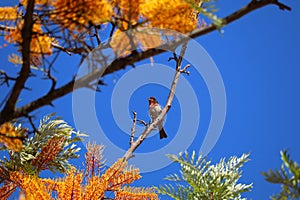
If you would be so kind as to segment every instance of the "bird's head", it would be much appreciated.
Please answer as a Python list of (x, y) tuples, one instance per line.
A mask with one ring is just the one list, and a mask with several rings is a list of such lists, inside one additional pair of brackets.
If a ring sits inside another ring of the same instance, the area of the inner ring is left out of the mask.
[(149, 105), (151, 105), (157, 103), (158, 103), (158, 102), (155, 97), (152, 96), (148, 98)]

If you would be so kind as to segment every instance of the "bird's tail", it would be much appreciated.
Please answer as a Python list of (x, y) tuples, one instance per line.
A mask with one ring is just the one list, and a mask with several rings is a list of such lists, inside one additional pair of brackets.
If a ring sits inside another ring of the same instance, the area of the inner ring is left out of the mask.
[(167, 138), (167, 135), (162, 125), (158, 125), (160, 137), (160, 139)]

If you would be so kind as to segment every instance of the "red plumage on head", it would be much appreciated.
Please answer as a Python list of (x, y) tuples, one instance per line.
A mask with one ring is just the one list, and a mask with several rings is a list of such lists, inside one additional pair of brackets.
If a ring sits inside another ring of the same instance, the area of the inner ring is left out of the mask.
[(152, 96), (148, 98), (148, 101), (158, 102), (155, 97)]

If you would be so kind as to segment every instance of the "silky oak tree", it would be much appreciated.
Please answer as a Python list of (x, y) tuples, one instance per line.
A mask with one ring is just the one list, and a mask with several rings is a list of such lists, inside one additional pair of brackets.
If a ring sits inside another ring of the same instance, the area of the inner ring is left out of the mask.
[[(0, 70), (0, 83), (2, 87), (9, 87), (7, 95), (1, 95), (0, 114), (0, 142), (11, 158), (3, 161), (0, 170), (4, 184), (0, 190), (6, 192), (4, 198), (10, 195), (18, 186), (27, 198), (32, 199), (38, 198), (45, 199), (56, 197), (63, 199), (105, 199), (105, 191), (114, 191), (116, 200), (128, 197), (139, 199), (154, 199), (158, 198), (151, 188), (143, 188), (121, 187), (125, 184), (129, 184), (140, 177), (138, 171), (132, 167), (125, 171), (126, 161), (132, 157), (135, 150), (155, 127), (159, 120), (153, 122), (136, 141), (130, 140), (130, 147), (125, 155), (102, 174), (96, 173), (99, 168), (96, 160), (91, 161), (89, 155), (99, 150), (97, 156), (101, 155), (102, 147), (88, 146), (86, 169), (88, 174), (85, 182), (83, 181), (84, 173), (74, 170), (67, 161), (71, 158), (76, 158), (78, 149), (72, 144), (80, 139), (81, 134), (73, 131), (65, 122), (52, 120), (48, 116), (37, 127), (33, 112), (45, 106), (53, 106), (53, 101), (80, 88), (96, 89), (103, 83), (101, 79), (107, 75), (112, 74), (145, 59), (154, 57), (165, 52), (169, 49), (174, 49), (182, 45), (180, 56), (172, 58), (176, 61), (176, 73), (170, 91), (168, 102), (159, 118), (162, 119), (170, 107), (173, 99), (178, 79), (181, 73), (187, 73), (188, 66), (181, 66), (188, 38), (195, 38), (219, 29), (257, 9), (270, 5), (275, 5), (282, 10), (291, 10), (291, 8), (277, 0), (253, 0), (235, 12), (223, 18), (218, 18), (215, 14), (216, 7), (214, 1), (210, 0), (99, 0), (20, 0), (18, 4), (0, 8), (0, 24), (2, 48), (10, 46), (16, 51), (8, 56), (8, 61), (13, 63), (19, 67), (19, 71), (13, 75), (4, 70)], [(94, 50), (103, 51), (111, 49), (114, 55), (113, 61), (109, 63), (104, 55), (96, 61), (106, 68), (103, 72), (92, 63), (89, 67), (89, 73), (77, 80), (73, 77), (61, 84), (55, 76), (58, 60), (63, 56), (72, 56), (77, 58), (79, 66)], [(24, 103), (22, 101), (22, 96), (25, 90), (31, 90), (30, 80), (36, 77), (41, 77), (43, 82), (51, 84), (36, 98)], [(61, 172), (66, 174), (65, 178), (57, 180), (42, 179), (38, 177), (39, 171), (47, 169)], [(17, 124), (25, 120), (31, 127), (24, 128)], [(57, 132), (60, 127), (64, 130)], [(95, 191), (95, 185), (99, 186)], [(96, 195), (91, 197), (85, 195)]]

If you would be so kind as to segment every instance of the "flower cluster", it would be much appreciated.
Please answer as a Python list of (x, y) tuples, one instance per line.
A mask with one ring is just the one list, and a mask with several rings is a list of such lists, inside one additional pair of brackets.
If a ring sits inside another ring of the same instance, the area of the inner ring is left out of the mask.
[[(49, 37), (49, 36), (44, 33), (40, 24), (35, 23), (33, 26), (32, 31), (31, 49), (31, 53), (36, 54), (44, 54), (51, 55), (52, 53), (52, 42), (54, 42), (54, 38)], [(23, 40), (21, 32), (24, 22), (20, 21), (17, 25), (15, 29), (9, 32), (5, 37), (6, 41), (10, 43), (16, 43), (20, 45), (20, 47), (23, 41)]]
[(51, 16), (51, 20), (58, 24), (62, 27), (70, 30), (81, 31), (88, 27), (90, 25), (98, 25), (110, 21), (113, 11), (111, 6), (107, 0), (55, 0), (52, 4), (54, 11)]
[(129, 187), (125, 187), (115, 193), (115, 199), (118, 200), (125, 200), (129, 199), (136, 200), (157, 200), (158, 198), (157, 194), (154, 193), (152, 188), (141, 188)]
[(18, 16), (17, 7), (0, 7), (0, 21), (9, 20), (16, 20)]
[[(10, 181), (6, 181), (0, 189), (1, 194), (0, 198), (10, 196), (11, 192), (5, 194), (5, 190), (10, 189), (10, 191), (14, 191), (18, 186), (20, 189), (22, 199), (52, 199), (53, 195), (57, 195), (58, 199), (91, 200), (101, 199), (105, 198), (105, 192), (110, 191), (115, 192), (115, 199), (144, 199), (155, 200), (159, 198), (152, 188), (132, 188), (128, 186), (123, 186), (130, 184), (141, 177), (137, 168), (127, 167), (127, 162), (123, 159), (119, 159), (105, 171), (101, 174), (95, 174), (99, 167), (103, 167), (98, 163), (102, 158), (103, 146), (88, 144), (87, 148), (88, 150), (86, 156), (86, 174), (82, 171), (77, 170), (73, 167), (68, 170), (64, 178), (50, 179), (44, 178), (46, 179), (40, 178), (36, 175), (31, 175), (27, 173), (16, 171), (8, 172)], [(41, 154), (47, 156), (53, 147), (52, 148), (48, 145), (58, 146), (60, 148), (62, 140), (50, 140), (46, 145), (50, 150), (43, 148)], [(48, 158), (42, 158), (38, 156), (36, 160), (39, 164), (42, 161), (48, 161)]]
[(10, 123), (5, 123), (0, 126), (0, 143), (1, 143), (9, 149), (11, 149), (14, 151), (19, 152), (22, 148), (22, 140), (20, 140), (24, 137), (24, 133), (28, 130), (15, 127)]
[(179, 0), (149, 0), (144, 3), (142, 7), (141, 13), (143, 17), (147, 19), (150, 27), (154, 27), (174, 30), (179, 32), (186, 33), (196, 28), (197, 24), (197, 19), (192, 15), (194, 10), (191, 6), (187, 1)]

